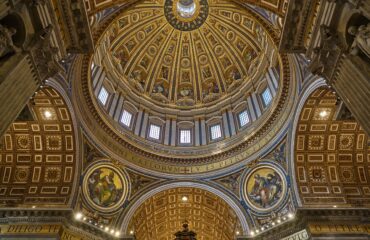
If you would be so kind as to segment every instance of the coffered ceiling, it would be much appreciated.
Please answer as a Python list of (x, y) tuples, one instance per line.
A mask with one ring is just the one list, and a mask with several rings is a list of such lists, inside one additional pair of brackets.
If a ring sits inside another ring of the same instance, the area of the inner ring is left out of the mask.
[(146, 200), (136, 211), (129, 225), (129, 231), (134, 231), (136, 238), (142, 240), (170, 240), (174, 239), (174, 233), (181, 230), (183, 222), (187, 220), (189, 224), (189, 229), (196, 232), (198, 236), (197, 240), (214, 240), (218, 239), (227, 240), (233, 240), (240, 228), (240, 223), (233, 209), (222, 199), (214, 194), (204, 190), (195, 188), (175, 188), (160, 192)]

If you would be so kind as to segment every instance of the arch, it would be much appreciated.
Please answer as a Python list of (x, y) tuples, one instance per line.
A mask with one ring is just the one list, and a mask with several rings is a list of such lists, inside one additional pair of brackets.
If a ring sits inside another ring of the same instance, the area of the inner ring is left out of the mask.
[[(81, 159), (83, 159), (82, 143), (81, 138), (79, 132), (79, 125), (71, 99), (66, 90), (63, 86), (61, 82), (55, 78), (49, 78), (49, 79), (45, 81), (45, 86), (48, 86), (54, 88), (61, 96), (65, 102), (70, 113), (71, 117), (71, 119), (74, 131), (76, 158), (75, 169), (76, 167), (75, 174), (75, 179), (78, 179), (79, 176), (82, 168), (82, 163)], [(76, 197), (78, 196), (78, 192), (77, 190), (79, 185), (78, 181), (73, 181), (73, 187), (71, 199), (72, 200), (71, 204), (72, 206), (75, 200), (76, 202)]]
[(120, 232), (126, 233), (131, 229), (128, 229), (131, 220), (133, 216), (136, 211), (146, 200), (163, 191), (181, 187), (186, 188), (192, 188), (201, 189), (209, 192), (219, 197), (225, 201), (234, 211), (240, 222), (242, 233), (246, 234), (249, 230), (248, 224), (245, 216), (248, 213), (245, 213), (239, 203), (232, 198), (232, 197), (220, 190), (204, 183), (196, 182), (184, 181), (179, 182), (171, 182), (155, 188), (145, 193), (138, 198), (133, 201), (127, 212), (124, 213), (124, 217), (120, 225), (121, 225)]
[(289, 166), (291, 174), (290, 175), (292, 180), (295, 200), (297, 201), (298, 205), (298, 206), (302, 206), (299, 196), (297, 182), (295, 178), (294, 159), (294, 153), (295, 135), (300, 115), (304, 105), (311, 93), (318, 88), (324, 86), (326, 86), (325, 80), (322, 78), (318, 78), (320, 79), (316, 79), (304, 89), (302, 91), (303, 95), (301, 96), (299, 100), (298, 105), (294, 114), (293, 119), (292, 127), (290, 131), (288, 142), (287, 146), (289, 147), (290, 157)]

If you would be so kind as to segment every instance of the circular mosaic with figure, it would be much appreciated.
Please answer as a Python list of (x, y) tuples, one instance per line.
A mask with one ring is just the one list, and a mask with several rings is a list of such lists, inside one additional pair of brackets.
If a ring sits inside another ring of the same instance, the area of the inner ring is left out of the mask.
[(251, 207), (259, 211), (266, 211), (271, 209), (277, 206), (281, 201), (283, 199), (286, 192), (286, 182), (281, 171), (271, 167), (265, 166), (261, 166), (251, 171), (247, 176), (243, 187), (244, 192), (244, 196), (247, 201)]
[(94, 209), (107, 211), (114, 211), (123, 203), (126, 198), (128, 194), (128, 183), (127, 179), (124, 174), (121, 170), (111, 165), (107, 164), (99, 164), (89, 169), (86, 174), (84, 178), (83, 187), (87, 200)]
[(164, 14), (168, 22), (176, 29), (183, 31), (189, 31), (197, 29), (206, 21), (208, 15), (209, 9), (207, 0), (166, 0), (164, 6)]

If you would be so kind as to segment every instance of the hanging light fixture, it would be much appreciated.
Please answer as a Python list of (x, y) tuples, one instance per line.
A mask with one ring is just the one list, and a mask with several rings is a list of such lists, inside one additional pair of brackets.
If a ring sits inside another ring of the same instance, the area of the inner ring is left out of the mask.
[(196, 233), (192, 231), (190, 231), (188, 225), (187, 221), (186, 220), (183, 224), (183, 230), (181, 231), (176, 232), (174, 235), (176, 236), (175, 240), (196, 240), (195, 235), (196, 237)]

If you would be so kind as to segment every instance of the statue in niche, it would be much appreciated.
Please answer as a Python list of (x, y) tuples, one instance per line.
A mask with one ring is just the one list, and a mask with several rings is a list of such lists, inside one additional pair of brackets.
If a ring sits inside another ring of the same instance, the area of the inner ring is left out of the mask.
[(351, 47), (350, 52), (350, 53), (354, 55), (358, 55), (360, 50), (361, 51), (369, 58), (370, 58), (370, 23), (366, 24), (368, 25), (362, 25), (358, 27), (353, 26), (349, 27), (348, 32), (351, 35), (355, 37), (355, 38)]
[(339, 48), (338, 46), (339, 42), (337, 34), (332, 29), (324, 25), (320, 25), (320, 31), (321, 41), (320, 46), (313, 49), (314, 56), (308, 68), (313, 74), (323, 75), (325, 71), (326, 73), (333, 68), (335, 60), (339, 53)]
[(37, 32), (32, 40), (31, 49), (32, 54), (35, 58), (36, 65), (39, 72), (43, 77), (51, 76), (55, 74), (60, 70), (58, 65), (55, 61), (55, 56), (59, 50), (57, 47), (53, 47), (50, 40), (53, 29), (53, 25), (50, 24)]
[(16, 29), (12, 28), (8, 28), (0, 24), (0, 58), (4, 56), (9, 53), (11, 53), (18, 52), (19, 50), (14, 44), (12, 38), (13, 35), (16, 34)]

